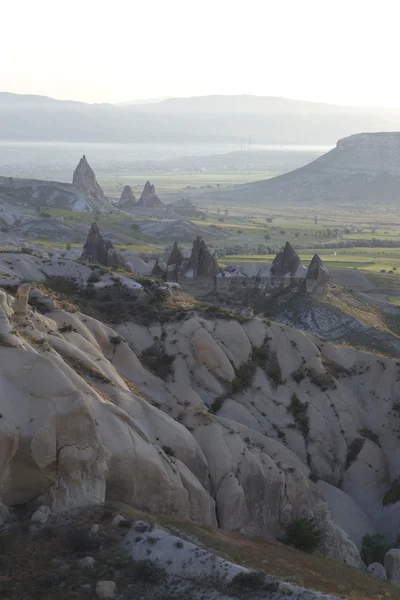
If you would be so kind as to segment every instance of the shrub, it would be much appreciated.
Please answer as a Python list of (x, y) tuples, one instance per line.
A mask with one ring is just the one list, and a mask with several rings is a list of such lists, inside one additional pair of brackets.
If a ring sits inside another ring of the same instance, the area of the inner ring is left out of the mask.
[(238, 589), (243, 590), (255, 590), (260, 589), (263, 585), (265, 581), (265, 576), (263, 572), (257, 571), (252, 571), (248, 572), (241, 572), (234, 576), (232, 580), (232, 586)]
[(374, 433), (368, 428), (360, 428), (359, 431), (360, 435), (368, 439), (377, 445), (380, 446), (379, 437), (378, 435)]
[(162, 448), (165, 454), (169, 456), (174, 457), (175, 455), (174, 449), (169, 446), (162, 446)]
[(293, 417), (295, 423), (297, 427), (305, 438), (309, 435), (309, 418), (307, 414), (307, 403), (302, 403), (295, 393), (292, 393), (291, 403), (288, 409), (291, 413)]
[(321, 542), (322, 536), (320, 530), (316, 526), (313, 518), (307, 518), (306, 517), (294, 519), (285, 529), (285, 535), (283, 542), (305, 552), (310, 553), (314, 552), (317, 549)]
[(395, 504), (395, 503), (400, 501), (400, 478), (397, 478), (397, 479), (393, 481), (391, 485), (385, 494), (383, 500), (383, 505)]
[(136, 561), (134, 564), (134, 576), (135, 580), (145, 583), (158, 583), (166, 578), (167, 574), (164, 568), (161, 567), (154, 562), (148, 559), (146, 560)]
[(66, 333), (74, 331), (73, 326), (70, 324), (64, 324), (60, 326), (59, 325), (58, 331), (61, 333)]
[(40, 212), (38, 216), (42, 218), (51, 218), (51, 214), (47, 212)]
[(380, 534), (371, 535), (367, 534), (362, 537), (362, 546), (360, 554), (363, 561), (367, 566), (372, 563), (377, 562), (383, 565), (384, 563), (384, 558), (386, 553), (389, 549), (389, 547), (384, 536)]
[(277, 388), (282, 382), (282, 375), (280, 366), (275, 352), (274, 354), (270, 355), (266, 367), (266, 372), (269, 378), (274, 382)]
[(223, 407), (224, 401), (225, 400), (224, 396), (220, 396), (215, 399), (215, 401), (210, 405), (209, 410), (209, 411), (211, 414), (215, 414)]
[(357, 458), (363, 447), (365, 442), (365, 439), (361, 438), (357, 438), (353, 440), (352, 441), (348, 447), (347, 457), (346, 462), (346, 469), (348, 469), (351, 465)]
[(91, 536), (88, 531), (71, 528), (67, 533), (66, 540), (69, 548), (71, 552), (76, 553), (91, 552), (98, 549), (100, 545), (100, 540), (95, 537)]

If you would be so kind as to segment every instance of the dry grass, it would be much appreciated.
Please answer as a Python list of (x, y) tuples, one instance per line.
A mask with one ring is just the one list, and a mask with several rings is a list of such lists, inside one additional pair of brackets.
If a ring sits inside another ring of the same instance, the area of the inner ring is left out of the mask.
[(251, 538), (238, 533), (234, 533), (168, 517), (150, 515), (134, 509), (122, 504), (116, 503), (116, 510), (130, 518), (143, 519), (166, 526), (173, 526), (189, 535), (194, 536), (201, 541), (211, 550), (215, 551), (219, 556), (257, 571), (261, 570), (266, 573), (308, 588), (354, 600), (373, 600), (381, 596), (385, 599), (400, 600), (400, 587), (382, 581), (358, 569), (317, 556), (304, 553), (279, 542), (256, 538)]

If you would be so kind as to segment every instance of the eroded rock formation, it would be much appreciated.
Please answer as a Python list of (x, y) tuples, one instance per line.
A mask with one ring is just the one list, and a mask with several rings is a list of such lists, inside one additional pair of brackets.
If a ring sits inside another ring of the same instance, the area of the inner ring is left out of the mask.
[(178, 282), (180, 273), (184, 262), (184, 257), (181, 251), (178, 246), (178, 242), (175, 240), (173, 248), (168, 258), (167, 263), (167, 267), (165, 275), (167, 279), (165, 280)]
[(215, 255), (212, 255), (206, 244), (199, 234), (194, 241), (190, 258), (182, 273), (187, 277), (191, 277), (195, 278), (202, 277), (216, 277), (218, 270), (218, 264)]
[(309, 266), (305, 279), (305, 288), (307, 293), (324, 296), (328, 291), (330, 277), (328, 269), (325, 266), (318, 254), (315, 254)]
[(131, 187), (129, 185), (125, 185), (124, 189), (123, 189), (119, 203), (120, 208), (129, 208), (134, 207), (136, 203), (136, 199), (133, 192)]
[(271, 266), (271, 272), (272, 276), (277, 277), (284, 277), (288, 275), (295, 277), (297, 271), (301, 265), (301, 260), (292, 246), (288, 241), (284, 247), (276, 256)]
[(155, 190), (155, 186), (148, 181), (147, 181), (145, 185), (142, 193), (137, 203), (137, 207), (150, 208), (163, 208), (164, 206), (161, 200), (156, 194)]
[(104, 201), (106, 198), (102, 189), (98, 183), (94, 172), (87, 161), (86, 157), (84, 154), (78, 164), (73, 174), (73, 185), (85, 192), (89, 198), (100, 201)]
[(81, 260), (93, 263), (98, 263), (105, 266), (117, 266), (122, 264), (122, 259), (110, 240), (105, 239), (101, 236), (99, 228), (96, 222), (94, 222), (91, 227), (81, 256)]

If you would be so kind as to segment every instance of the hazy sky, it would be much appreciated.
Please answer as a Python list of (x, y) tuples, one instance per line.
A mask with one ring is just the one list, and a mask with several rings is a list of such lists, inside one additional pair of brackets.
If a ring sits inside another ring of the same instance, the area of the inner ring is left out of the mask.
[(63, 99), (73, 99), (91, 102), (117, 102), (139, 98), (217, 94), (241, 94), (272, 95), (345, 104), (400, 106), (400, 77), (399, 40), (400, 2), (395, 0), (188, 0), (7, 0), (2, 8), (2, 25), (0, 39), (0, 91), (41, 94)]

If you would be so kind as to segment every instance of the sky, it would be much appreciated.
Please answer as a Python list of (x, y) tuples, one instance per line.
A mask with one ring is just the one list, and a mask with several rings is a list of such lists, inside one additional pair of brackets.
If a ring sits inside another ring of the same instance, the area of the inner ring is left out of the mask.
[(46, 95), (51, 97), (89, 102), (122, 102), (136, 99), (217, 94), (249, 94), (284, 97), (341, 104), (400, 107), (398, 32), (400, 17), (400, 2), (396, 0), (248, 0), (59, 0), (6, 0), (7, 6), (2, 6), (2, 29), (0, 37), (0, 91)]

